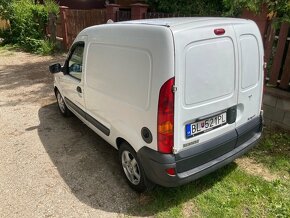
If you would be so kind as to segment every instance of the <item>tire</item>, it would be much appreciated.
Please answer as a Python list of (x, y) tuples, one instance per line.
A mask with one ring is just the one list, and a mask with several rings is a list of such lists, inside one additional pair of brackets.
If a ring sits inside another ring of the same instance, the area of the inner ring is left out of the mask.
[(136, 153), (132, 147), (128, 144), (126, 143), (122, 143), (119, 149), (119, 160), (122, 168), (123, 174), (127, 182), (132, 189), (140, 193), (151, 190), (154, 186), (152, 182), (148, 180), (144, 172), (144, 170)]
[(68, 117), (72, 115), (71, 111), (68, 109), (62, 96), (58, 90), (55, 91), (55, 92), (58, 105), (58, 107), (61, 113), (64, 117)]

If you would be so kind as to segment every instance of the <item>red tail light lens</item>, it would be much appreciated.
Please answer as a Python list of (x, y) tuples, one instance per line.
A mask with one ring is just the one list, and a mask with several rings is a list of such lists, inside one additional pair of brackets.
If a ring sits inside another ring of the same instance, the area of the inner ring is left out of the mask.
[(159, 96), (158, 109), (157, 128), (158, 136), (157, 134), (158, 151), (162, 153), (172, 153), (173, 146), (174, 120), (174, 94), (172, 90), (174, 83), (174, 77), (173, 77), (163, 84), (160, 90)]
[(176, 175), (175, 168), (169, 168), (167, 169), (166, 170), (167, 174), (171, 176), (175, 176)]

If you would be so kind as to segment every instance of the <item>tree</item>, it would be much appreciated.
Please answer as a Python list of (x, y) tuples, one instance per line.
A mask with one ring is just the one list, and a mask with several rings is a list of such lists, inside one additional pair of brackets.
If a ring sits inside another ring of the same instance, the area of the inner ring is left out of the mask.
[(264, 3), (272, 13), (273, 12), (284, 21), (290, 21), (290, 0), (147, 0), (147, 2), (155, 11), (169, 13), (179, 13), (183, 15), (200, 16), (217, 16), (221, 15), (226, 16), (237, 16), (241, 13), (242, 9), (246, 8), (254, 12), (258, 13)]
[(46, 0), (46, 5), (36, 4), (34, 0), (14, 0), (10, 1), (4, 0), (0, 0), (0, 15), (5, 19), (9, 20), (10, 24), (10, 28), (6, 30), (0, 32), (0, 37), (4, 38), (4, 43), (17, 45), (21, 47), (25, 50), (38, 53), (48, 53), (53, 50), (53, 45), (47, 40), (46, 33), (46, 26), (48, 22), (48, 17), (51, 12), (58, 14), (58, 5), (52, 0)]
[(35, 0), (35, 2), (34, 0), (35, 4), (44, 4), (44, 0)]
[(225, 9), (225, 14), (231, 16), (235, 16), (239, 14), (243, 8), (247, 8), (251, 11), (258, 13), (262, 6), (262, 5), (266, 5), (270, 12), (273, 12), (276, 16), (280, 18), (280, 20), (286, 21), (290, 22), (290, 1), (288, 0), (223, 0), (223, 2)]
[(178, 13), (183, 15), (192, 16), (214, 16), (221, 15), (223, 11), (223, 0), (147, 0), (147, 3), (158, 12), (173, 13)]

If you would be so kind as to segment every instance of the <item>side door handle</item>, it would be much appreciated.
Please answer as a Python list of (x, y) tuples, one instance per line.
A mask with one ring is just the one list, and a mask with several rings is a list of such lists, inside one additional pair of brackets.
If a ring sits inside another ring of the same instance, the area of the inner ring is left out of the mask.
[(82, 91), (81, 87), (77, 86), (76, 90), (78, 91), (76, 92), (82, 93)]

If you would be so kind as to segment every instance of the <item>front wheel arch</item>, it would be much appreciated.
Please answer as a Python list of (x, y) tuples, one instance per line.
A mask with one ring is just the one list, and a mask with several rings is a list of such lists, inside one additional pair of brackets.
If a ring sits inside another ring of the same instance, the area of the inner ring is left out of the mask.
[[(73, 114), (72, 113), (67, 107), (64, 99), (62, 95), (58, 89), (59, 88), (55, 87), (54, 90), (57, 101), (58, 107), (60, 111), (61, 114), (65, 117), (69, 117)], [(60, 105), (59, 99), (58, 97), (59, 95), (62, 103), (62, 108)]]
[(55, 85), (54, 90), (55, 98), (57, 95), (57, 90), (59, 93), (59, 90)]

